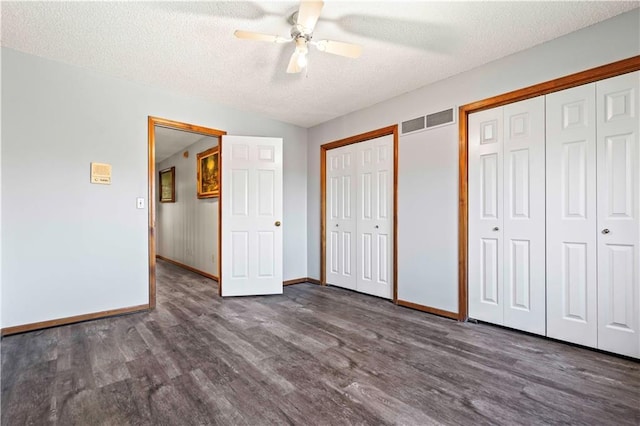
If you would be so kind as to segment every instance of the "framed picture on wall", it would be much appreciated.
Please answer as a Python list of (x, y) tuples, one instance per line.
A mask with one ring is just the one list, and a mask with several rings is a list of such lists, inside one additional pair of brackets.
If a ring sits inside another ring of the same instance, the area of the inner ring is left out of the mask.
[(219, 148), (217, 146), (197, 154), (197, 198), (210, 198), (219, 196)]
[(159, 172), (160, 192), (159, 190), (160, 196), (159, 202), (175, 202), (175, 167), (170, 167)]

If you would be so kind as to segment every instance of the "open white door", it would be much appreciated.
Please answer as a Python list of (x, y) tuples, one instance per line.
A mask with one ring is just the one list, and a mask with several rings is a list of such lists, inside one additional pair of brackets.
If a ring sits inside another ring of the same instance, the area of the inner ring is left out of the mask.
[(283, 259), (282, 232), (282, 138), (273, 138), (238, 136), (223, 136), (221, 146), (221, 244), (221, 261), (220, 276), (221, 296), (281, 294), (283, 290), (282, 263)]

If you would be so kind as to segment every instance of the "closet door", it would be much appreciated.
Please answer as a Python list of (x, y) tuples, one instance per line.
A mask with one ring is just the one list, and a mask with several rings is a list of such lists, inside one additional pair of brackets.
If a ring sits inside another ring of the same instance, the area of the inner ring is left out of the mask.
[(503, 218), (503, 148), (502, 129), (503, 108), (499, 107), (469, 115), (468, 128), (468, 219), (469, 224), (468, 239), (468, 270), (469, 314), (471, 318), (503, 325), (504, 318), (503, 303), (503, 240), (502, 236)]
[(353, 145), (357, 148), (357, 169), (358, 177), (357, 196), (358, 200), (357, 215), (357, 272), (357, 291), (389, 299), (392, 299), (392, 273), (393, 185), (393, 136), (389, 135)]
[(546, 234), (547, 256), (547, 336), (593, 347), (597, 345), (596, 276), (596, 142), (595, 83), (553, 93), (546, 96), (546, 188), (547, 230)]
[(639, 249), (640, 227), (639, 203), (640, 191), (640, 151), (638, 145), (638, 134), (640, 123), (638, 118), (640, 73), (636, 72), (601, 81), (596, 83), (598, 116), (597, 129), (597, 188), (598, 292), (598, 348), (634, 357), (640, 356), (640, 322)]
[(543, 96), (503, 106), (504, 124), (504, 205), (503, 224), (504, 258), (504, 326), (544, 335), (546, 331), (545, 254), (545, 104)]
[(355, 145), (349, 145), (344, 147), (328, 150), (326, 160), (326, 281), (330, 284), (356, 290), (356, 183), (357, 179)]

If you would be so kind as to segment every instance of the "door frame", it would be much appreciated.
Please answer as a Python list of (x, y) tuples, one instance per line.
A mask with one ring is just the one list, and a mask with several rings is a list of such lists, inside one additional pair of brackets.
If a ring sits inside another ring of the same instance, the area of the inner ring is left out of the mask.
[(473, 113), (548, 94), (612, 77), (640, 70), (640, 55), (636, 56), (548, 81), (489, 98), (459, 106), (459, 192), (458, 223), (458, 317), (458, 321), (466, 321), (468, 317), (468, 115)]
[(392, 301), (397, 304), (398, 303), (397, 292), (397, 200), (398, 174), (398, 124), (386, 127), (338, 140), (321, 145), (320, 166), (321, 196), (321, 262), (320, 281), (321, 285), (326, 286), (326, 180), (326, 157), (327, 151), (333, 149), (389, 135), (393, 135), (393, 163), (394, 167), (393, 180), (393, 243), (392, 251), (393, 267), (392, 278), (393, 282)]
[[(155, 309), (156, 305), (156, 220), (155, 212), (156, 188), (155, 145), (155, 126), (201, 134), (207, 136), (218, 137), (220, 147), (222, 143), (222, 136), (226, 134), (226, 131), (171, 120), (152, 116), (148, 116), (148, 141), (147, 145), (148, 149), (148, 243), (149, 285), (149, 309)], [(221, 241), (221, 223), (219, 219), (218, 224), (218, 275), (220, 275)], [(219, 160), (219, 168), (222, 164)]]

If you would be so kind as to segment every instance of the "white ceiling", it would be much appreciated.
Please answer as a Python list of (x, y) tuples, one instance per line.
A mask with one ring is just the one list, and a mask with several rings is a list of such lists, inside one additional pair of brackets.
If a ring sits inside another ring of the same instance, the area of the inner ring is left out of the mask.
[(211, 139), (211, 146), (216, 146), (218, 142), (216, 138), (211, 136), (163, 127), (159, 126), (155, 126), (155, 164), (159, 163), (196, 142), (203, 139)]
[(638, 1), (624, 2), (463, 2), (333, 1), (327, 0), (314, 33), (316, 39), (330, 39), (361, 44), (364, 52), (359, 59), (349, 59), (311, 50), (307, 74), (285, 74), (286, 66), (294, 46), (235, 39), (233, 32), (238, 29), (288, 36), (290, 27), (286, 19), (299, 6), (296, 1), (219, 2), (2, 2), (2, 45), (28, 53), (100, 71), (114, 76), (203, 98), (243, 110), (258, 112), (275, 119), (309, 127), (525, 49), (638, 7)]

